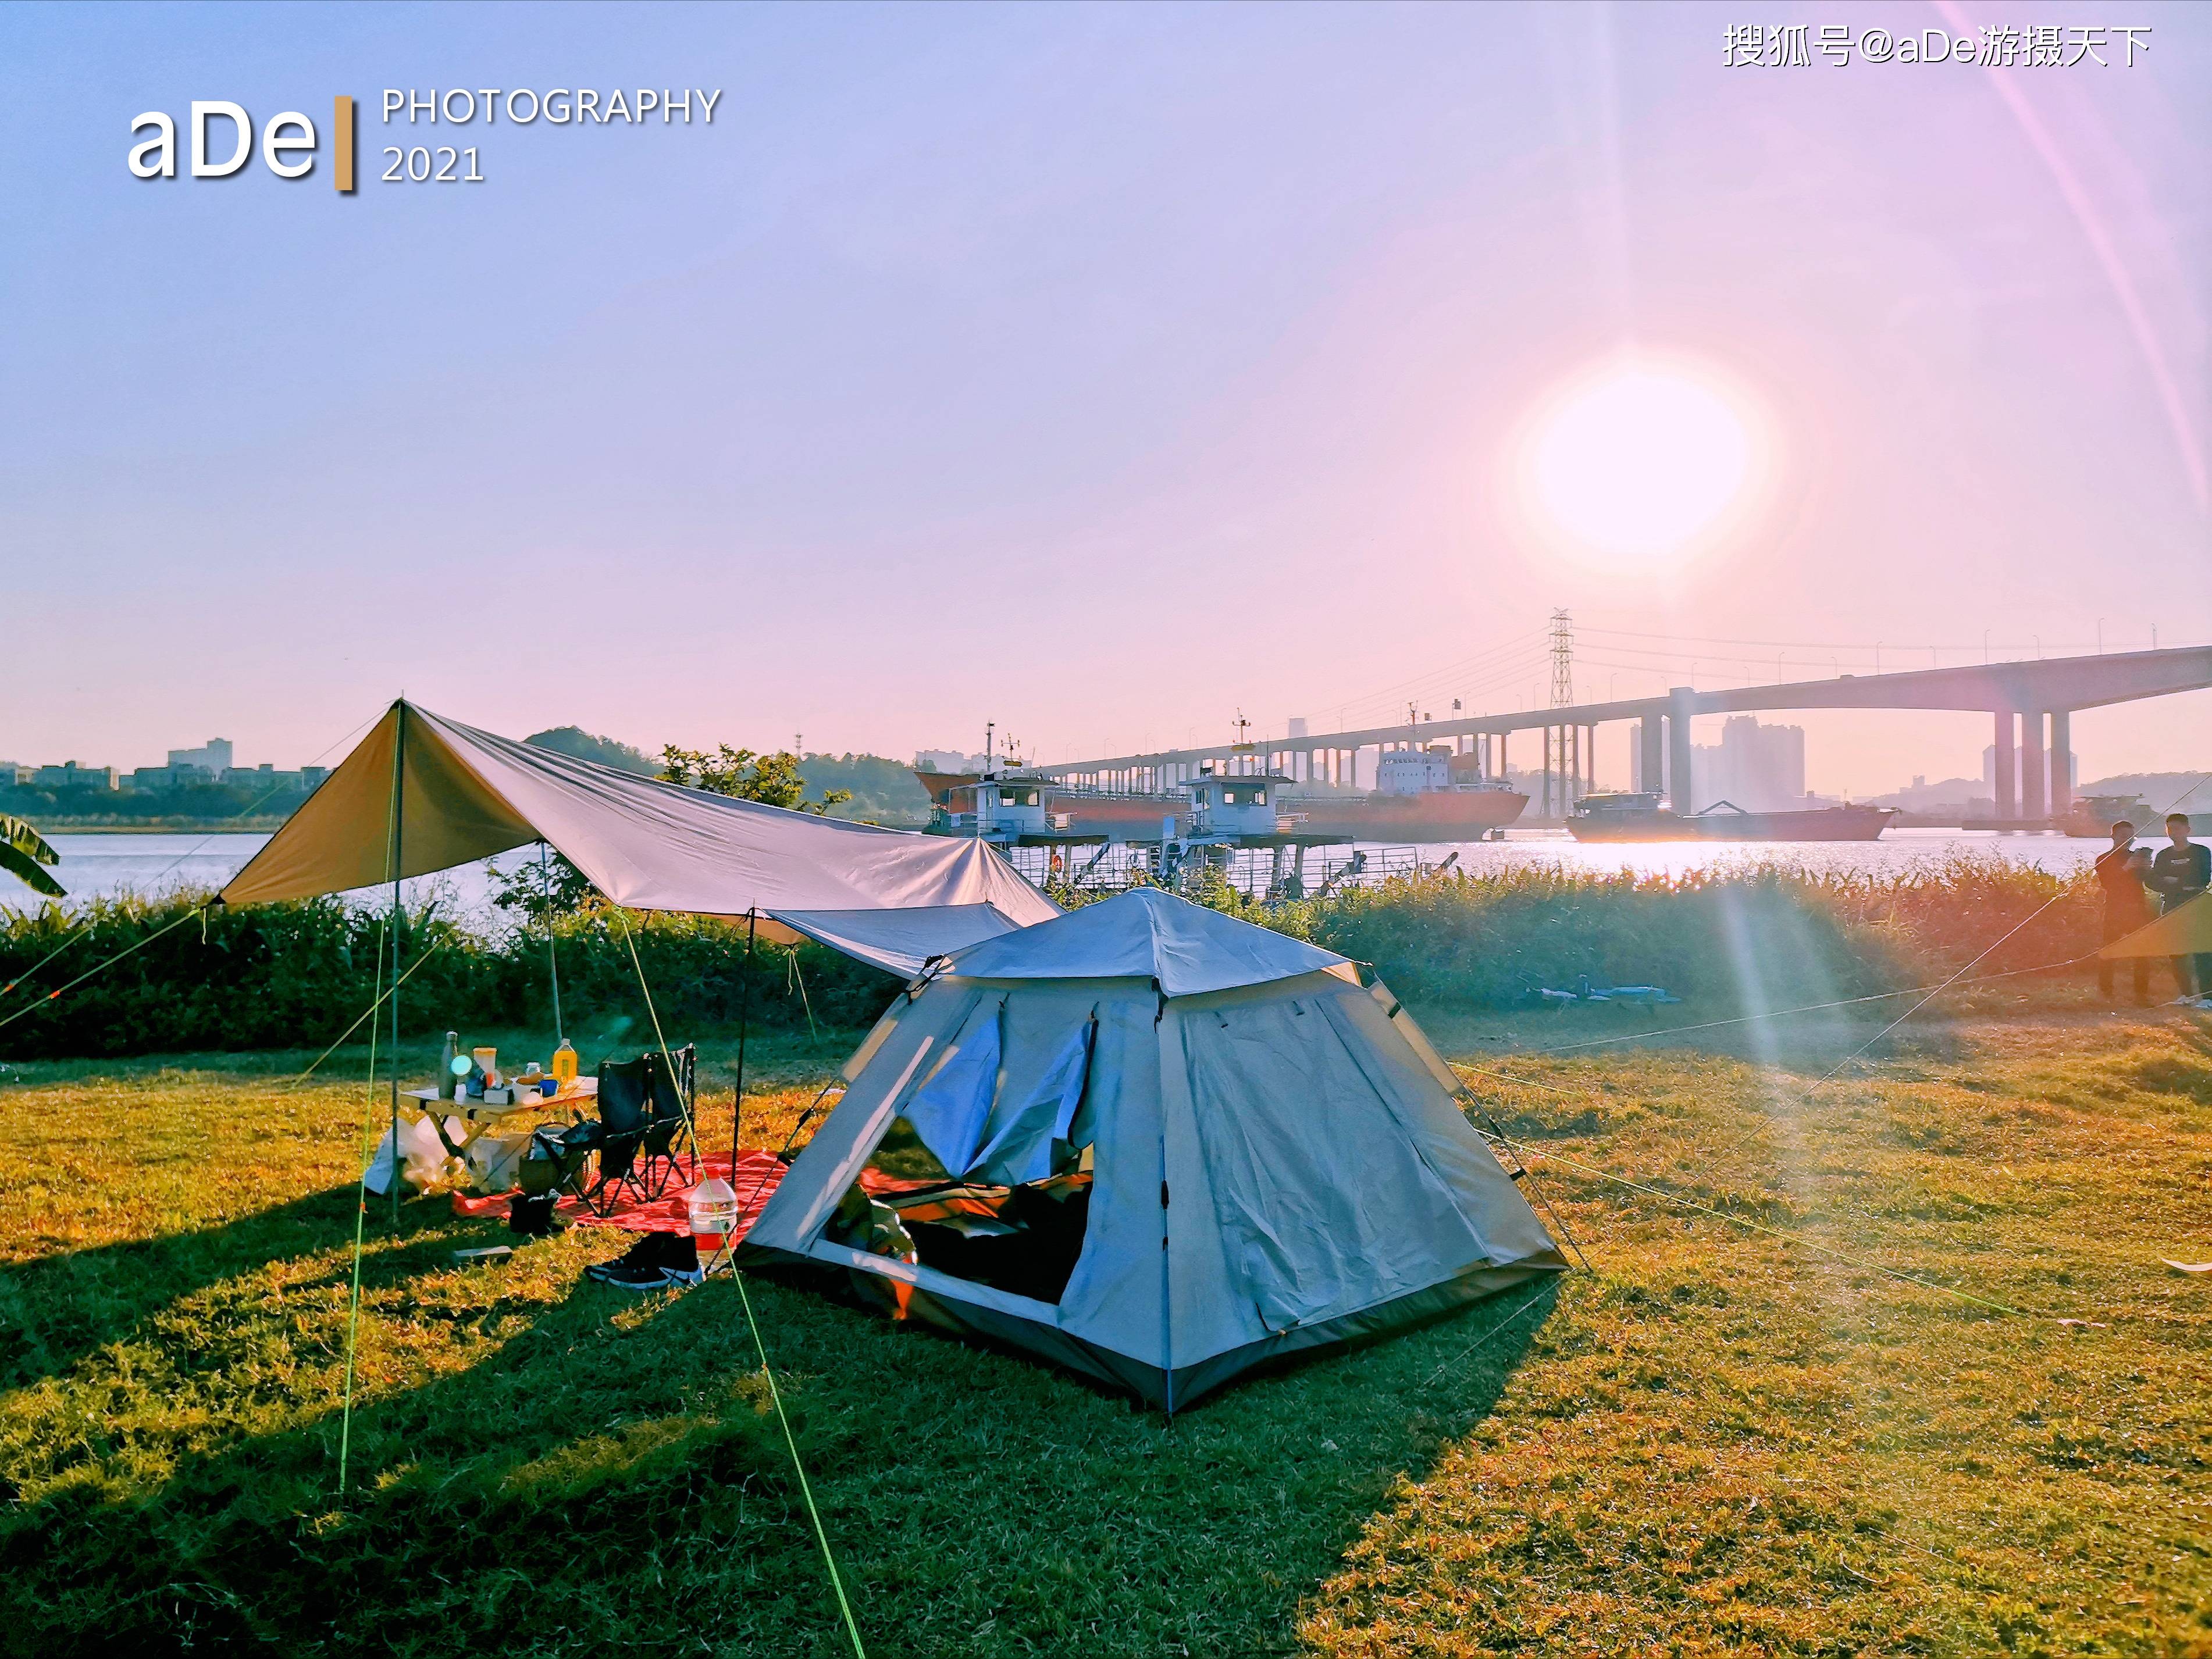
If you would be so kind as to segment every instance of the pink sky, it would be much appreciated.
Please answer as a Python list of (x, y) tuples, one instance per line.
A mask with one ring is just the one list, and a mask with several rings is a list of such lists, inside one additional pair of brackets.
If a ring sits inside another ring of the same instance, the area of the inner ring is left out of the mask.
[[(1727, 25), (2113, 24), (2111, 8), (1874, 5), (546, 12), (528, 32), (468, 12), (29, 11), (0, 17), (0, 51), (27, 70), (0, 124), (0, 181), (24, 211), (0, 258), (9, 329), (0, 503), (13, 696), (0, 705), (0, 756), (137, 764), (221, 734), (248, 760), (306, 761), (398, 693), (505, 732), (573, 722), (629, 740), (877, 750), (978, 745), (988, 719), (1048, 758), (1225, 739), (1239, 707), (1262, 730), (1377, 722), (1417, 676), (1426, 707), (1510, 708), (1541, 689), (1522, 640), (1566, 605), (1583, 630), (1583, 695), (1829, 671), (2013, 655), (2212, 640), (2207, 294), (2212, 292), (2212, 12), (2148, 7), (2149, 49), (2136, 68), (1724, 67)], [(555, 85), (572, 77), (724, 88), (713, 130), (485, 136), (493, 176), (475, 191), (131, 179), (123, 160), (134, 112), (232, 96), (258, 113), (403, 84)], [(1689, 563), (1604, 572), (1566, 554), (1513, 500), (1514, 444), (1548, 392), (1629, 346), (1696, 360), (1744, 392), (1767, 458), (1757, 509)], [(1862, 793), (1978, 769), (1984, 717), (1804, 717), (1814, 787)], [(2082, 774), (2212, 766), (2212, 693), (2076, 718)]]

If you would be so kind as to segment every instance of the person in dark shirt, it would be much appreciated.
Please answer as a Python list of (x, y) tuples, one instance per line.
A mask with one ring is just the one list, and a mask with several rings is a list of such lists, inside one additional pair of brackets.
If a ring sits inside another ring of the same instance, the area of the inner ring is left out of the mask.
[[(2161, 899), (2161, 914), (2168, 914), (2203, 893), (2212, 884), (2212, 849), (2191, 842), (2188, 814), (2177, 812), (2169, 814), (2165, 820), (2171, 844), (2156, 853), (2146, 884)], [(2212, 994), (2212, 953), (2172, 958), (2179, 996), (2185, 997)]]
[[(2153, 911), (2143, 882), (2151, 863), (2149, 853), (2134, 848), (2135, 825), (2124, 820), (2112, 825), (2112, 847), (2095, 860), (2094, 873), (2104, 895), (2103, 941), (2107, 945), (2153, 919)], [(2132, 963), (2135, 996), (2138, 1004), (2149, 1002), (2150, 958), (2136, 957)], [(2099, 961), (2098, 972), (2100, 994), (2109, 1000), (2114, 990), (2114, 962), (2108, 959)]]

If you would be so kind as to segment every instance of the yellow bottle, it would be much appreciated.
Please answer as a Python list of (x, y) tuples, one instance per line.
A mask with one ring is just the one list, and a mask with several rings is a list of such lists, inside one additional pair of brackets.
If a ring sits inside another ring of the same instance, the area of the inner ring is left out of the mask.
[(553, 1056), (550, 1069), (560, 1090), (566, 1091), (572, 1087), (577, 1079), (579, 1065), (577, 1054), (568, 1041), (563, 1038)]

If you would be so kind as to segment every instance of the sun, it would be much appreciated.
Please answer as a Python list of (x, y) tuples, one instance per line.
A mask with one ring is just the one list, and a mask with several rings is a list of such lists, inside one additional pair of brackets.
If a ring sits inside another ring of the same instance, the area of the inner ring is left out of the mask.
[(1717, 372), (1686, 360), (1632, 354), (1608, 361), (1574, 378), (1545, 403), (1529, 423), (1516, 460), (1523, 506), (1547, 537), (1590, 560), (1620, 568), (1671, 564), (1708, 546), (1751, 506), (1762, 467), (1759, 415), (1744, 395)]

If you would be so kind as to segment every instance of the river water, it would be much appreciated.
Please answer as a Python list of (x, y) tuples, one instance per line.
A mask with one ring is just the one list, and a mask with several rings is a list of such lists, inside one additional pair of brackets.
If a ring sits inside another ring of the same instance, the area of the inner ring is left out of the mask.
[[(1940, 830), (1893, 830), (1869, 843), (1680, 843), (1582, 845), (1559, 831), (1510, 831), (1504, 842), (1366, 849), (1376, 871), (1410, 869), (1417, 851), (1422, 867), (1432, 868), (1456, 852), (1456, 867), (1474, 872), (1547, 865), (1598, 874), (1670, 875), (1771, 864), (1820, 871), (1893, 876), (1960, 857), (2001, 860), (2064, 875), (2085, 868), (2105, 844), (2052, 835)], [(183, 888), (215, 889), (235, 873), (269, 838), (262, 833), (61, 833), (48, 838), (62, 858), (55, 873), (76, 900), (131, 893), (151, 896)], [(487, 929), (498, 927), (488, 864), (513, 865), (535, 857), (526, 849), (405, 884), (410, 905), (441, 894), (447, 911)], [(0, 907), (21, 908), (37, 902), (27, 887), (0, 873)], [(1344, 849), (1309, 854), (1308, 884), (1344, 861)]]

